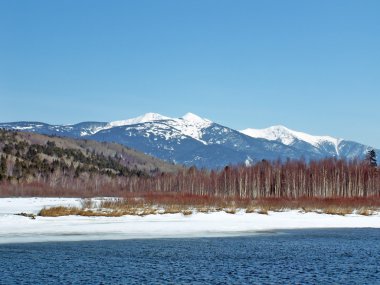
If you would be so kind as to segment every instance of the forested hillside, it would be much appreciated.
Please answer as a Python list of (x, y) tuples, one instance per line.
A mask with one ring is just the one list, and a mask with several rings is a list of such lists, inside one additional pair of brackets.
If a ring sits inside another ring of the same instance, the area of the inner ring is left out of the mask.
[(27, 189), (40, 189), (42, 194), (44, 189), (71, 189), (71, 192), (81, 191), (90, 188), (94, 190), (98, 190), (110, 181), (115, 181), (130, 179), (145, 178), (165, 172), (176, 172), (180, 167), (163, 162), (157, 159), (113, 143), (102, 143), (85, 140), (79, 140), (28, 133), (0, 130), (0, 180), (2, 191), (12, 189), (17, 192)]

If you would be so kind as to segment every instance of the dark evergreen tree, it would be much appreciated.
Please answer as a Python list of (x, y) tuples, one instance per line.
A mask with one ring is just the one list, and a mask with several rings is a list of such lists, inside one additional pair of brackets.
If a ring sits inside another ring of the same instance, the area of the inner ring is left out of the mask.
[(374, 149), (370, 149), (367, 151), (366, 160), (370, 166), (375, 167), (377, 167), (377, 160), (376, 153)]
[(13, 175), (16, 179), (20, 179), (22, 176), (22, 165), (19, 159), (17, 157), (15, 163), (13, 170)]
[(6, 158), (5, 156), (1, 156), (0, 167), (0, 181), (5, 179), (7, 175), (7, 165)]

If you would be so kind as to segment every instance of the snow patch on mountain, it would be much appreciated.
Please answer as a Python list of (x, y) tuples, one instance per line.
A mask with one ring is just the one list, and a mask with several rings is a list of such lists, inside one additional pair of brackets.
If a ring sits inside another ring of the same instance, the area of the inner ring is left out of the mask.
[(138, 124), (148, 122), (158, 121), (162, 120), (166, 120), (171, 119), (171, 118), (161, 115), (157, 113), (146, 113), (146, 114), (133, 118), (125, 120), (114, 121), (109, 123), (108, 122), (107, 128), (123, 126)]
[(171, 126), (181, 131), (184, 135), (189, 136), (205, 144), (207, 144), (202, 138), (203, 134), (202, 130), (207, 128), (212, 125), (213, 122), (207, 119), (202, 118), (196, 115), (191, 113), (187, 113), (181, 118), (177, 119), (173, 119), (172, 122)]
[[(192, 113), (188, 113), (180, 118), (172, 118), (161, 115), (157, 113), (147, 113), (138, 117), (125, 120), (115, 121), (108, 123), (105, 127), (101, 127), (93, 130), (91, 133), (87, 132), (82, 132), (81, 135), (93, 134), (102, 130), (110, 129), (116, 127), (127, 126), (126, 130), (130, 129), (132, 125), (143, 124), (139, 127), (132, 127), (138, 130), (142, 130), (145, 128), (148, 133), (164, 136), (166, 140), (187, 136), (195, 139), (205, 144), (207, 143), (202, 140), (202, 130), (210, 126), (213, 122), (207, 119), (202, 118)], [(174, 128), (176, 132), (167, 134), (168, 128)]]
[(84, 127), (80, 133), (81, 138), (82, 137), (85, 136), (92, 135), (102, 130), (107, 129), (107, 127), (98, 126), (94, 126), (94, 127), (85, 128)]
[(186, 137), (190, 137), (199, 141), (206, 145), (207, 143), (201, 139), (203, 134), (202, 130), (210, 126), (214, 123), (207, 119), (202, 118), (192, 113), (188, 113), (179, 118), (171, 118), (155, 113), (147, 113), (147, 114), (134, 118), (125, 120), (110, 122), (105, 127), (97, 129), (96, 132), (109, 129), (116, 127), (125, 127), (126, 131), (136, 130), (140, 132), (145, 132), (149, 136), (150, 134), (161, 137), (167, 140), (175, 139), (179, 140), (186, 139)]
[(197, 124), (201, 125), (203, 124), (207, 125), (213, 122), (210, 121), (210, 120), (202, 118), (194, 114), (189, 112), (183, 116), (182, 117), (183, 120)]
[(121, 120), (109, 122), (105, 126), (88, 129), (85, 130), (81, 132), (80, 136), (92, 135), (98, 132), (116, 127), (127, 126), (139, 124), (148, 122), (152, 122), (171, 119), (171, 118), (161, 115), (157, 113), (146, 113), (146, 114), (133, 118), (125, 120)]
[[(210, 120), (202, 118), (192, 113), (188, 113), (180, 118), (172, 118), (163, 116), (159, 114), (153, 113), (149, 113), (142, 116), (132, 119), (121, 121), (112, 122), (107, 125), (107, 128), (118, 126), (126, 126), (138, 124), (146, 124), (140, 127), (142, 131), (145, 127), (148, 133), (152, 133), (156, 135), (160, 135), (164, 136), (166, 140), (174, 138), (185, 138), (184, 136), (190, 137), (199, 141), (206, 145), (206, 142), (202, 140), (202, 130), (209, 127), (212, 123)], [(170, 132), (170, 128), (174, 128), (174, 132)]]
[(242, 133), (251, 137), (256, 138), (261, 138), (273, 141), (279, 141), (286, 145), (292, 145), (296, 140), (303, 141), (312, 145), (317, 148), (326, 143), (330, 144), (334, 146), (337, 154), (339, 155), (339, 145), (342, 139), (340, 139), (328, 136), (315, 136), (301, 132), (295, 131), (288, 128), (284, 126), (278, 125), (279, 126), (274, 126), (264, 129), (254, 129), (250, 128), (239, 131)]
[(23, 127), (17, 126), (13, 128), (16, 130), (22, 130), (20, 131), (26, 130), (30, 130), (34, 128), (34, 126), (29, 126)]

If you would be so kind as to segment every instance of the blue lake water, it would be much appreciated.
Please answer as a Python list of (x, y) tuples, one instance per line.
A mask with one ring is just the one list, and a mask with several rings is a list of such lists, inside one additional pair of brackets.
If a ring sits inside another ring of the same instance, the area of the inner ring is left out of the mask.
[(327, 229), (325, 230), (298, 230), (267, 233), (252, 236), (219, 238), (171, 239), (156, 239), (113, 241), (61, 242), (17, 244), (0, 244), (0, 284), (380, 284), (380, 229)]

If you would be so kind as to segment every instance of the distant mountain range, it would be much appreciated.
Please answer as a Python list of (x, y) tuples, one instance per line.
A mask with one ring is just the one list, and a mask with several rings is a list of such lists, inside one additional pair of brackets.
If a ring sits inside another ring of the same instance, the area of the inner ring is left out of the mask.
[[(356, 142), (325, 136), (314, 136), (304, 133), (291, 130), (283, 126), (276, 126), (265, 129), (249, 129), (238, 131), (193, 114), (189, 113), (180, 118), (172, 118), (153, 113), (148, 113), (139, 117), (122, 121), (108, 122), (84, 122), (72, 125), (53, 125), (37, 122), (22, 122), (0, 123), (0, 128), (73, 138), (77, 138), (118, 143), (167, 161), (189, 166), (194, 165), (198, 167), (213, 168), (219, 168), (231, 164), (249, 164), (263, 159), (272, 160), (300, 159), (315, 160), (331, 157), (348, 159), (363, 158), (370, 147)], [(380, 150), (375, 150), (379, 154)]]

